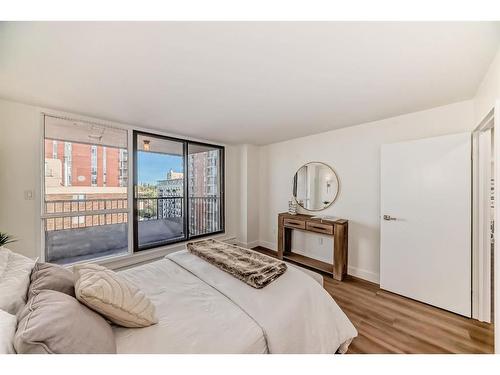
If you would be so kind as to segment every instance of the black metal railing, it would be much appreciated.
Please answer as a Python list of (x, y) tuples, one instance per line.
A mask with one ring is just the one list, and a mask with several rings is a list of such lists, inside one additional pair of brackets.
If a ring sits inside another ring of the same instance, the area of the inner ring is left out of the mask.
[(139, 221), (144, 221), (174, 218), (178, 218), (183, 216), (184, 198), (182, 197), (141, 197), (137, 199), (137, 213)]
[[(105, 199), (99, 199), (51, 200), (45, 201), (47, 217), (46, 222), (46, 230), (76, 229), (78, 228), (122, 223), (127, 222), (127, 198), (109, 198)], [(220, 197), (189, 197), (188, 223), (191, 236), (196, 236), (221, 230)], [(184, 197), (138, 197), (137, 202), (137, 220), (142, 221), (174, 219), (178, 219), (184, 217)]]
[(221, 228), (220, 201), (220, 197), (189, 197), (189, 221), (190, 235), (195, 236), (219, 231)]
[[(220, 197), (189, 197), (189, 227), (191, 236), (195, 236), (207, 233), (216, 232), (221, 229)], [(137, 199), (138, 219), (140, 221), (158, 220), (162, 219), (179, 218), (183, 217), (184, 213), (184, 197), (168, 197), (148, 198), (142, 197)]]

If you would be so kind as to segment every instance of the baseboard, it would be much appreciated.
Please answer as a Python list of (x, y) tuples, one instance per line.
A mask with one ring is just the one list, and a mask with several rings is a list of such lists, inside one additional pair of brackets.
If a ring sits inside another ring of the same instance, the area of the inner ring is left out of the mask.
[(234, 237), (233, 239), (229, 241), (224, 241), (241, 247), (251, 249), (258, 246), (261, 246), (260, 241), (256, 241), (248, 242), (248, 243), (237, 241)]
[(277, 251), (277, 247), (275, 243), (268, 242), (264, 241), (257, 241), (259, 242), (258, 246), (260, 246), (264, 247), (273, 251)]
[[(379, 274), (371, 271), (352, 266), (348, 266), (348, 274), (364, 280), (379, 284), (379, 278), (380, 280)], [(276, 251), (276, 244), (274, 243), (264, 241), (260, 241), (258, 245), (271, 250)]]
[(374, 272), (359, 268), (351, 266), (348, 266), (348, 274), (364, 280), (369, 281), (376, 284), (379, 284), (380, 279), (379, 274)]
[[(364, 269), (352, 266), (348, 266), (348, 274), (364, 280), (369, 281), (373, 283), (379, 284), (380, 278), (378, 273)], [(247, 243), (243, 243), (238, 241), (233, 237), (228, 241), (229, 242), (245, 248), (253, 248), (257, 246), (261, 246), (270, 250), (276, 251), (276, 244), (271, 242), (263, 241), (255, 241)]]
[(255, 247), (260, 246), (260, 242), (257, 240), (258, 241), (254, 241), (247, 243), (245, 247), (251, 249)]

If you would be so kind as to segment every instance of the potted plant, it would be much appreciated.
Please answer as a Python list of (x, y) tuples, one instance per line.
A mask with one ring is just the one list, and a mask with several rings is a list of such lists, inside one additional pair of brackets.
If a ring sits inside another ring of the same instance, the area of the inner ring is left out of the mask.
[(16, 241), (13, 237), (6, 233), (0, 232), (0, 248), (8, 244)]

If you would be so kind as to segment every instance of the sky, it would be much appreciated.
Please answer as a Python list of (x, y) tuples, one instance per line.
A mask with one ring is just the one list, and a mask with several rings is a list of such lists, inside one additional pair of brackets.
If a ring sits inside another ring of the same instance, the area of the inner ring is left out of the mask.
[(156, 184), (157, 180), (166, 179), (166, 175), (171, 169), (176, 172), (183, 172), (183, 159), (181, 156), (177, 156), (138, 151), (137, 155), (138, 167), (138, 183), (141, 184), (145, 183)]

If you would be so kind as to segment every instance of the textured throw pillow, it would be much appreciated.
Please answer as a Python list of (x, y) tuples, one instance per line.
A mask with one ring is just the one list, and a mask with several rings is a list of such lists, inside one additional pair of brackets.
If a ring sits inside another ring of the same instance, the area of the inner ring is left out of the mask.
[(92, 309), (98, 312), (114, 323), (126, 327), (144, 327), (149, 326), (158, 322), (155, 311), (155, 307), (150, 300), (146, 297), (145, 293), (133, 285), (128, 281), (116, 273), (104, 267), (94, 264), (74, 265), (75, 281), (75, 291), (77, 299)]
[(15, 353), (14, 349), (13, 344), (14, 335), (16, 331), (17, 321), (16, 316), (8, 313), (0, 309), (0, 354), (11, 354)]
[(0, 247), (0, 309), (5, 311), (11, 314), (16, 315), (25, 304), (27, 300), (27, 293), (30, 280), (30, 275), (35, 263), (33, 260), (13, 252), (4, 247)]
[(30, 299), (36, 294), (42, 290), (52, 290), (61, 292), (69, 295), (75, 298), (74, 283), (74, 276), (72, 271), (59, 265), (48, 263), (36, 263), (31, 273), (31, 281), (28, 293), (28, 299)]
[(110, 325), (103, 317), (78, 302), (75, 298), (60, 292), (49, 290), (43, 290), (31, 298), (20, 314), (20, 319), (14, 339), (14, 346), (18, 354), (43, 354), (47, 353), (76, 354), (107, 353), (116, 353), (116, 342)]

